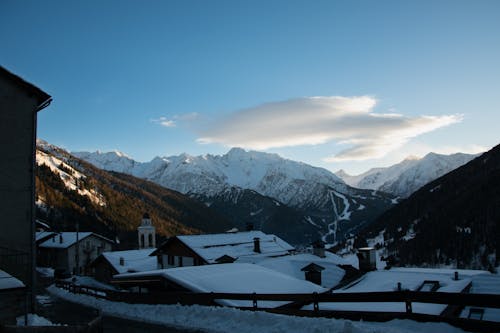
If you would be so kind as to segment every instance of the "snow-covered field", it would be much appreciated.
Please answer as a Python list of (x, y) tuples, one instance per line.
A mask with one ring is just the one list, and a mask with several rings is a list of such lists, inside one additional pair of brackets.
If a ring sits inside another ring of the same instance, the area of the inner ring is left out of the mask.
[(51, 294), (69, 301), (75, 302), (101, 310), (106, 315), (146, 322), (186, 328), (198, 329), (208, 332), (238, 332), (243, 333), (266, 332), (281, 333), (279, 332), (294, 333), (310, 332), (319, 333), (347, 332), (352, 333), (378, 332), (389, 333), (424, 332), (457, 333), (464, 331), (444, 323), (420, 323), (408, 320), (393, 320), (385, 323), (357, 322), (346, 320), (322, 318), (309, 318), (279, 315), (262, 312), (245, 311), (232, 308), (222, 307), (166, 305), (129, 304), (96, 299), (90, 296), (72, 294), (64, 290), (52, 286), (47, 289)]

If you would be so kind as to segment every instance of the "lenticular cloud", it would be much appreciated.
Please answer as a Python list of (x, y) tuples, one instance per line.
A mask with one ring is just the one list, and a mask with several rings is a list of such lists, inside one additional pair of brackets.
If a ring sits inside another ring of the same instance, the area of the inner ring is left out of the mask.
[(214, 143), (260, 150), (280, 147), (321, 144), (331, 142), (348, 145), (348, 148), (334, 156), (325, 158), (328, 161), (359, 160), (381, 157), (393, 150), (400, 147), (411, 138), (460, 121), (462, 117), (458, 115), (428, 116), (408, 117), (400, 114), (388, 113), (374, 113), (373, 109), (377, 102), (375, 98), (368, 96), (349, 97), (332, 96), (328, 97), (308, 97), (264, 104), (233, 113), (202, 131), (198, 143)]

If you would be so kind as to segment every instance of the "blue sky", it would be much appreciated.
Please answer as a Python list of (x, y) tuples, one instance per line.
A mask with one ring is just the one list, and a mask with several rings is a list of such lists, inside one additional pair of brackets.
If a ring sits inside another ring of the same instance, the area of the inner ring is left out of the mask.
[(354, 174), (372, 167), (392, 164), (409, 155), (422, 155), (431, 151), (444, 153), (482, 151), (499, 143), (500, 103), (500, 1), (104, 1), (24, 1), (2, 0), (0, 4), (0, 64), (38, 86), (53, 96), (53, 105), (39, 113), (38, 137), (72, 151), (91, 150), (119, 150), (140, 161), (186, 152), (190, 154), (223, 154), (232, 146), (278, 153), (282, 156), (334, 170), (342, 168)]

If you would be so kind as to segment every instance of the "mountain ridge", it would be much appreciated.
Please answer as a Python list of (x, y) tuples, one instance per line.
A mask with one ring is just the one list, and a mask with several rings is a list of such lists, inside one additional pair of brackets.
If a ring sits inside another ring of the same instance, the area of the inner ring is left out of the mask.
[[(254, 191), (261, 196), (270, 198), (290, 207), (303, 216), (301, 220), (312, 228), (307, 234), (313, 235), (318, 234), (316, 238), (321, 237), (328, 242), (334, 242), (348, 232), (355, 231), (358, 226), (368, 224), (378, 215), (393, 204), (393, 197), (382, 192), (356, 189), (346, 184), (338, 177), (326, 169), (311, 166), (304, 163), (285, 159), (276, 154), (244, 150), (240, 148), (233, 148), (227, 154), (194, 156), (183, 154), (175, 156), (155, 158), (149, 162), (142, 163), (110, 153), (100, 153), (76, 152), (75, 155), (97, 166), (127, 173), (152, 181), (165, 187), (173, 189), (207, 203), (215, 198), (221, 211), (227, 211), (221, 201), (224, 199), (227, 206), (234, 206), (233, 199), (229, 198), (227, 192), (237, 196), (237, 189)], [(234, 207), (231, 210), (233, 214), (241, 214), (236, 217), (244, 221), (249, 217), (243, 214), (251, 213), (244, 209), (240, 212)], [(296, 222), (297, 230), (302, 230), (300, 223)], [(241, 206), (251, 206), (248, 202)], [(258, 201), (265, 200), (261, 197)]]
[(424, 185), (437, 178), (463, 165), (479, 155), (471, 154), (458, 153), (447, 155), (439, 154), (431, 152), (419, 159), (412, 158), (408, 158), (398, 163), (388, 167), (373, 168), (359, 175), (355, 176), (349, 175), (342, 170), (337, 171), (336, 175), (343, 179), (346, 183), (354, 187), (384, 191), (403, 198), (407, 197)]

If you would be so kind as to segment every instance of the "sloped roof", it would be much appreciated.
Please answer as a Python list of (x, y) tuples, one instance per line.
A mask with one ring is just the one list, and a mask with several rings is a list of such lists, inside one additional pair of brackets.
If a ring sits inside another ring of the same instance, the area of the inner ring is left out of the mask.
[[(150, 257), (150, 254), (156, 249), (152, 248), (150, 249), (131, 250), (121, 251), (105, 252), (100, 255), (105, 258), (104, 259), (109, 262), (112, 267), (119, 273), (124, 273), (132, 271), (139, 272), (153, 270), (157, 270), (157, 262), (156, 257)], [(120, 265), (120, 258), (123, 258), (124, 265)]]
[[(62, 232), (56, 234), (49, 239), (39, 244), (39, 247), (46, 248), (67, 248), (75, 244), (77, 237), (76, 232)], [(110, 243), (114, 243), (111, 240), (101, 235), (90, 232), (79, 232), (78, 234), (79, 241), (81, 241), (89, 236), (93, 235), (101, 239)], [(61, 242), (60, 236), (62, 236), (62, 240)]]
[(4, 77), (17, 85), (22, 88), (29, 93), (35, 96), (39, 105), (39, 109), (36, 110), (38, 111), (44, 108), (41, 106), (47, 106), (51, 100), (51, 96), (32, 84), (26, 81), (17, 75), (14, 74), (9, 71), (1, 66), (0, 67), (0, 77)]
[(43, 240), (44, 238), (48, 238), (51, 237), (57, 233), (50, 231), (40, 231), (35, 233), (35, 238), (36, 242)]
[(3, 290), (16, 289), (25, 287), (25, 286), (21, 281), (2, 270), (0, 270), (0, 291)]
[(264, 267), (275, 270), (299, 279), (305, 279), (305, 275), (302, 268), (312, 263), (326, 268), (322, 272), (322, 286), (328, 288), (332, 288), (339, 284), (345, 274), (344, 270), (337, 265), (347, 264), (347, 262), (342, 258), (334, 254), (325, 251), (325, 259), (312, 254), (307, 253), (303, 253), (275, 258), (270, 258), (257, 263)]
[[(261, 231), (247, 231), (249, 232), (227, 233), (215, 234), (193, 235), (175, 236), (182, 242), (209, 263), (215, 263), (217, 259), (222, 256), (227, 255), (234, 258), (251, 257), (259, 256), (260, 257), (281, 256), (287, 254), (295, 248), (275, 235), (266, 234)], [(254, 238), (260, 238), (260, 253), (254, 252)]]
[[(139, 278), (160, 276), (194, 292), (248, 293), (256, 293), (260, 294), (271, 293), (300, 293), (325, 292), (326, 289), (307, 281), (301, 280), (261, 266), (253, 264), (243, 264), (231, 263), (226, 264), (195, 266), (173, 268), (140, 273), (133, 273), (123, 274), (115, 276), (116, 279)], [(252, 306), (251, 301), (233, 300), (218, 300), (217, 302), (224, 305), (243, 307), (248, 306)], [(259, 303), (259, 307), (276, 307), (290, 302), (276, 301), (263, 301)]]

